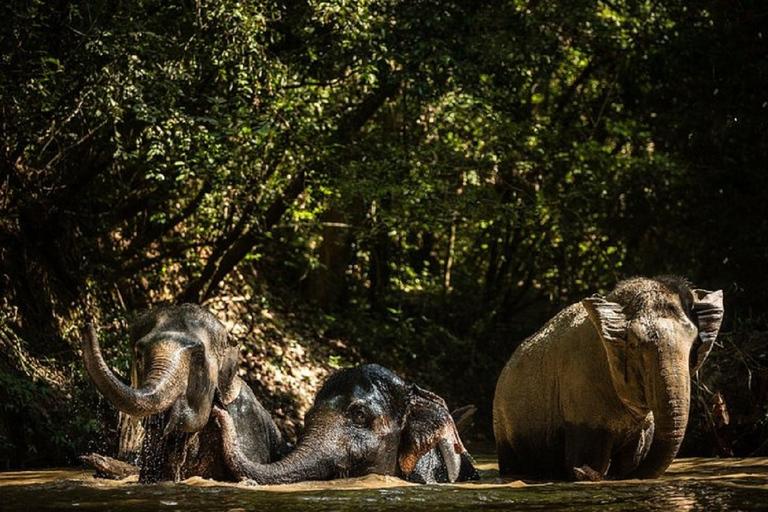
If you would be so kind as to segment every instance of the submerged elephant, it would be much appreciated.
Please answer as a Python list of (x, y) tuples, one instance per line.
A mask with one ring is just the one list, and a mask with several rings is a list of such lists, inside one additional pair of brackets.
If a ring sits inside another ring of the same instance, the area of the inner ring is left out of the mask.
[(240, 445), (230, 414), (220, 409), (213, 409), (222, 430), (225, 457), (232, 473), (242, 478), (248, 478), (260, 484), (289, 483), (304, 480), (324, 480), (369, 474), (396, 475), (418, 483), (451, 482), (479, 478), (470, 456), (465, 450), (447, 406), (440, 397), (414, 385), (410, 386), (387, 369), (374, 364), (340, 370), (330, 376), (317, 394), (314, 404), (306, 415), (304, 432), (294, 451), (283, 459), (273, 464), (261, 464), (247, 456)]
[(95, 328), (91, 325), (84, 329), (82, 348), (86, 370), (101, 394), (116, 408), (129, 415), (142, 418), (146, 433), (139, 457), (139, 481), (144, 482), (184, 479), (193, 476), (226, 480), (234, 479), (223, 460), (221, 433), (210, 417), (215, 395), (231, 416), (233, 423), (233, 435), (244, 453), (251, 459), (264, 463), (274, 462), (287, 452), (285, 441), (268, 413), (261, 405), (247, 384), (237, 376), (238, 352), (237, 344), (214, 315), (200, 305), (184, 304), (153, 309), (138, 318), (130, 333), (130, 342), (138, 377), (138, 388), (126, 385), (113, 374), (102, 357)]
[(655, 279), (633, 278), (622, 282), (605, 298), (594, 296), (564, 309), (535, 334), (520, 345), (502, 371), (498, 381), (493, 406), (493, 423), (501, 473), (544, 478), (586, 479), (619, 478), (654, 478), (662, 474), (677, 454), (686, 429), (690, 399), (690, 374), (698, 369), (708, 354), (718, 333), (723, 315), (722, 291), (691, 290), (684, 279), (664, 276)]

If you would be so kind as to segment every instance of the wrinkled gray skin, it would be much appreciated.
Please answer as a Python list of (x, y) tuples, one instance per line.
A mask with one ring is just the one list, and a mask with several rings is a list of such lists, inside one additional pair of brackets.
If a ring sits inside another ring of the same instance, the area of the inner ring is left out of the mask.
[(409, 386), (387, 369), (377, 365), (365, 365), (339, 371), (329, 377), (317, 395), (313, 406), (306, 415), (304, 433), (293, 453), (273, 464), (260, 464), (245, 456), (234, 433), (231, 417), (224, 411), (214, 408), (214, 414), (222, 429), (225, 457), (231, 470), (235, 475), (263, 484), (279, 484), (307, 480), (325, 480), (370, 474), (395, 475), (420, 483), (459, 481), (479, 478), (470, 458), (464, 447), (445, 403), (441, 398), (416, 386)]
[(517, 349), (503, 370), (498, 381), (493, 406), (493, 422), (501, 473), (539, 478), (585, 479), (622, 478), (656, 478), (665, 471), (677, 453), (686, 429), (690, 400), (690, 376), (703, 362), (716, 338), (723, 316), (722, 291), (691, 290), (681, 278), (661, 277), (656, 279), (634, 278), (622, 282), (606, 297), (590, 297), (563, 310)]
[(130, 333), (130, 343), (139, 384), (135, 389), (125, 384), (113, 374), (102, 357), (94, 326), (88, 326), (84, 331), (82, 347), (85, 366), (93, 382), (102, 395), (114, 406), (128, 415), (144, 418), (143, 423), (146, 433), (139, 458), (140, 482), (177, 481), (193, 476), (226, 480), (235, 479), (224, 463), (221, 450), (221, 436), (218, 427), (209, 419), (215, 394), (231, 416), (233, 423), (233, 434), (248, 457), (264, 463), (275, 461), (287, 451), (285, 442), (270, 416), (258, 401), (249, 387), (237, 375), (238, 347), (215, 316), (201, 306), (186, 304), (153, 309), (138, 318)]

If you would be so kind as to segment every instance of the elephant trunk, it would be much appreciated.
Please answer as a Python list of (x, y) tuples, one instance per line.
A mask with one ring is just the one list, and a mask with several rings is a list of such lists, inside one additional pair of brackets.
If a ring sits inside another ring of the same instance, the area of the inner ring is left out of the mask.
[(631, 476), (638, 478), (655, 478), (661, 476), (676, 456), (684, 437), (688, 420), (690, 401), (690, 376), (687, 364), (678, 364), (674, 358), (662, 358), (654, 372), (650, 371), (646, 388), (649, 393), (648, 399), (654, 418), (655, 429), (651, 446), (645, 458)]
[(82, 348), (85, 366), (93, 382), (101, 394), (115, 407), (126, 414), (137, 417), (143, 417), (160, 413), (168, 409), (184, 392), (186, 385), (186, 374), (181, 370), (186, 366), (181, 359), (189, 356), (184, 349), (169, 351), (167, 357), (155, 359), (142, 386), (137, 389), (130, 387), (117, 378), (104, 361), (98, 342), (95, 328), (90, 325), (83, 330)]
[(230, 468), (237, 476), (251, 479), (262, 485), (279, 484), (284, 484), (307, 480), (328, 480), (334, 476), (333, 468), (326, 456), (309, 445), (305, 444), (299, 446), (282, 460), (269, 464), (258, 464), (242, 459), (240, 465)]
[(269, 464), (260, 463), (249, 460), (240, 449), (234, 425), (230, 416), (217, 407), (213, 407), (212, 413), (221, 429), (225, 462), (235, 477), (241, 479), (246, 478), (254, 481), (261, 485), (286, 484), (306, 480), (327, 480), (339, 475), (335, 461), (338, 456), (330, 453), (328, 448), (323, 445), (335, 446), (333, 442), (329, 442), (321, 437), (308, 432), (296, 448), (283, 459)]

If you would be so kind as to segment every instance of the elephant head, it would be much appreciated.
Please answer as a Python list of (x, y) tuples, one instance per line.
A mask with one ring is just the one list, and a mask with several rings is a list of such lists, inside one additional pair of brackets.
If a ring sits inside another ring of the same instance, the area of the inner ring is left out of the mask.
[(661, 277), (654, 279), (634, 278), (622, 282), (606, 298), (594, 297), (584, 299), (582, 303), (601, 340), (606, 352), (612, 383), (618, 397), (636, 417), (646, 416), (650, 410), (653, 416), (653, 437), (651, 443), (638, 456), (638, 465), (631, 476), (642, 478), (658, 476), (667, 468), (677, 453), (686, 430), (690, 400), (690, 373), (698, 370), (711, 349), (720, 327), (723, 315), (723, 291), (690, 290), (685, 280), (673, 277)]
[(189, 304), (155, 308), (141, 316), (131, 329), (130, 340), (138, 382), (136, 388), (126, 385), (111, 371), (102, 357), (95, 328), (90, 324), (84, 331), (82, 347), (86, 369), (100, 393), (116, 408), (130, 416), (145, 417), (166, 413), (163, 433), (167, 435), (172, 432), (197, 432), (205, 426), (209, 419), (215, 390), (219, 389), (226, 402), (238, 394), (236, 375), (238, 351), (236, 342), (230, 339), (223, 325), (205, 307)]
[(397, 475), (417, 481), (452, 481), (475, 478), (476, 472), (464, 447), (445, 403), (439, 396), (413, 385), (409, 386), (386, 368), (372, 364), (341, 370), (330, 376), (316, 396), (314, 404), (306, 415), (304, 432), (295, 450), (284, 459), (272, 464), (256, 464), (242, 456), (234, 436), (230, 417), (225, 411), (215, 408), (214, 413), (222, 429), (225, 459), (232, 473), (241, 478), (249, 478), (261, 484), (288, 483), (303, 480), (324, 480), (370, 474)]

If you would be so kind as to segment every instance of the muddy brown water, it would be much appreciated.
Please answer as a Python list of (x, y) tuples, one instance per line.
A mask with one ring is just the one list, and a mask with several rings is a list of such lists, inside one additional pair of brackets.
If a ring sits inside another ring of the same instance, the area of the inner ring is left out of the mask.
[(659, 510), (665, 511), (768, 510), (768, 458), (724, 459), (677, 459), (664, 476), (658, 480), (585, 483), (529, 482), (500, 478), (493, 457), (480, 457), (477, 464), (483, 475), (480, 481), (471, 483), (431, 485), (413, 485), (393, 477), (371, 475), (360, 478), (277, 486), (253, 486), (242, 483), (225, 483), (193, 478), (180, 483), (141, 485), (132, 480), (112, 481), (92, 478), (90, 470), (68, 469), (0, 473), (0, 512), (25, 512), (53, 510), (144, 511), (222, 511), (231, 512), (256, 510), (274, 512), (285, 510), (316, 511), (350, 511), (365, 510), (388, 511), (418, 510), (429, 511), (476, 510)]

